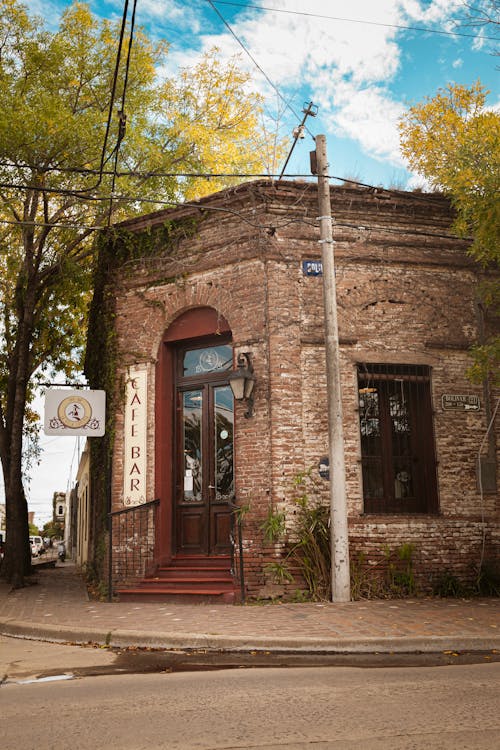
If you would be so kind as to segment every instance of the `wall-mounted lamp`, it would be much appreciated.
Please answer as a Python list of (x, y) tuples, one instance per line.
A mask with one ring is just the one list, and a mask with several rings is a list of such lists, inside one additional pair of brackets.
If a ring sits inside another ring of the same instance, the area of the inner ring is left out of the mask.
[(237, 369), (230, 374), (228, 380), (234, 396), (235, 400), (246, 400), (248, 408), (244, 415), (247, 419), (253, 415), (253, 393), (255, 381), (254, 372), (249, 353), (239, 353), (237, 359)]

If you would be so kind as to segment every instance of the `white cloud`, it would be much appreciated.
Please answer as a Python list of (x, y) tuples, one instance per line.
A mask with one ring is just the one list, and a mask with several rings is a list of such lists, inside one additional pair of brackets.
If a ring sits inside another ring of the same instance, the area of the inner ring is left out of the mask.
[(167, 30), (169, 25), (175, 23), (175, 26), (169, 30), (189, 29), (193, 33), (199, 33), (201, 28), (200, 15), (196, 8), (179, 0), (140, 0), (137, 6), (138, 19), (140, 23), (149, 23), (153, 22), (152, 31), (158, 23), (162, 26), (163, 33)]
[[(242, 19), (233, 21), (231, 28), (249, 51), (256, 62), (285, 96), (298, 89), (309, 91), (312, 100), (319, 105), (323, 119), (331, 123), (337, 132), (355, 139), (366, 152), (379, 159), (389, 159), (393, 165), (401, 165), (396, 122), (402, 111), (402, 106), (393, 101), (384, 88), (395, 76), (400, 66), (400, 49), (395, 41), (397, 32), (392, 26), (383, 27), (379, 23), (394, 24), (401, 22), (398, 0), (380, 0), (374, 9), (373, 3), (366, 0), (352, 0), (347, 9), (344, 1), (332, 0), (325, 9), (324, 0), (309, 0), (306, 13), (334, 17), (373, 21), (367, 24), (283, 13), (247, 11)], [(201, 52), (215, 45), (220, 48), (222, 57), (243, 51), (233, 36), (225, 33), (217, 36), (206, 34), (201, 37)], [(255, 81), (259, 79), (264, 91), (269, 94), (270, 88), (256, 70), (254, 63), (243, 52), (242, 65), (250, 70)], [(304, 10), (303, 0), (274, 1), (274, 5), (289, 10)], [(185, 51), (175, 55), (175, 64), (187, 64), (191, 53)]]
[(330, 122), (338, 135), (346, 136), (358, 142), (365, 152), (377, 159), (386, 161), (395, 166), (400, 167), (405, 165), (400, 154), (399, 141), (398, 122), (403, 113), (404, 108), (402, 104), (393, 100), (387, 91), (378, 87), (358, 89), (349, 84), (345, 84), (337, 87), (336, 97), (337, 107), (330, 117)]
[[(368, 0), (310, 0), (268, 0), (270, 5), (287, 13), (246, 7), (239, 9), (216, 6), (221, 15), (231, 20), (232, 35), (208, 3), (184, 2), (180, 0), (142, 0), (138, 5), (138, 21), (149, 26), (154, 34), (165, 36), (173, 44), (161, 75), (175, 75), (179, 68), (195, 64), (203, 53), (215, 46), (219, 47), (221, 60), (239, 54), (241, 66), (251, 73), (253, 86), (265, 94), (269, 101), (277, 101), (275, 92), (266, 80), (266, 75), (298, 112), (305, 98), (319, 104), (321, 117), (340, 133), (357, 141), (366, 153), (378, 159), (386, 159), (396, 165), (401, 164), (396, 122), (403, 110), (391, 88), (402, 68), (402, 42), (404, 33), (399, 27), (409, 25), (445, 28), (459, 8), (463, 11), (462, 0)], [(121, 12), (123, 0), (110, 0), (117, 14)], [(459, 68), (463, 63), (458, 53), (452, 67)], [(91, 0), (93, 9), (99, 10), (98, 0)], [(41, 0), (31, 0), (32, 4), (41, 4)], [(263, 9), (267, 7), (267, 0), (262, 0)], [(245, 52), (238, 40), (250, 54)]]
[(453, 61), (452, 66), (453, 68), (457, 69), (462, 67), (463, 65), (463, 61), (461, 58), (457, 58), (457, 59)]
[(426, 178), (422, 176), (417, 173), (411, 173), (406, 185), (406, 190), (422, 190), (426, 192), (430, 192), (433, 190), (433, 186), (431, 184)]
[(401, 0), (400, 4), (403, 11), (409, 19), (430, 24), (442, 22), (446, 22), (457, 9), (463, 8), (464, 3), (460, 0), (434, 0), (429, 3), (418, 2), (418, 0)]

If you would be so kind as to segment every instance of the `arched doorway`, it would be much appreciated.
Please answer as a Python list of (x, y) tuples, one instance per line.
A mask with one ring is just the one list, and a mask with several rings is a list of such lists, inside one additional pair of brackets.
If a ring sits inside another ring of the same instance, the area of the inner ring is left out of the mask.
[(226, 321), (212, 307), (190, 309), (174, 321), (168, 329), (161, 344), (157, 372), (156, 444), (156, 472), (157, 494), (160, 500), (159, 524), (157, 540), (161, 563), (185, 556), (204, 558), (229, 556), (231, 551), (230, 541), (232, 502), (234, 498), (234, 405), (228, 377), (233, 365), (231, 331)]

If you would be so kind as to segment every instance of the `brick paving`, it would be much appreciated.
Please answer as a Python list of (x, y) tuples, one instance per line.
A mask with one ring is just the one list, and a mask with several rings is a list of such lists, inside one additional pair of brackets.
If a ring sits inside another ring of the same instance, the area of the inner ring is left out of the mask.
[(163, 648), (199, 648), (233, 650), (257, 649), (344, 652), (404, 652), (454, 650), (500, 650), (500, 599), (420, 599), (359, 601), (346, 603), (250, 604), (245, 605), (102, 602), (89, 600), (82, 578), (70, 562), (37, 571), (35, 584), (11, 593), (5, 584), (0, 584), (0, 631), (4, 634), (66, 642), (92, 642), (123, 646), (153, 646)]

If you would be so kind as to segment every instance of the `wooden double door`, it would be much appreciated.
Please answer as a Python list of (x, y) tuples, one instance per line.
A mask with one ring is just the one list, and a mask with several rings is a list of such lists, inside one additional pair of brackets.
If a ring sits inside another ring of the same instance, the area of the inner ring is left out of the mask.
[(176, 555), (198, 555), (207, 556), (226, 555), (230, 553), (231, 514), (234, 495), (234, 410), (233, 395), (227, 379), (232, 367), (232, 348), (230, 344), (204, 344), (178, 347), (176, 355), (175, 401), (175, 432), (174, 451), (175, 455), (173, 547)]

